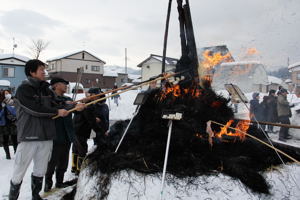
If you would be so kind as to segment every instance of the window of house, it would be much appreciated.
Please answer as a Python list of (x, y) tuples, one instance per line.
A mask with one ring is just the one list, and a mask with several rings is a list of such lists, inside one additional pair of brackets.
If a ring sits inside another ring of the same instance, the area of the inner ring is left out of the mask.
[(297, 74), (297, 79), (300, 80), (300, 73)]
[(54, 64), (51, 64), (51, 66), (50, 70), (54, 70)]
[(3, 77), (14, 77), (15, 75), (15, 68), (9, 67), (4, 67), (3, 70)]
[(100, 71), (100, 66), (91, 66), (92, 71)]
[(85, 69), (86, 67), (86, 71), (88, 69), (88, 65), (86, 65)]
[(83, 51), (82, 55), (82, 59), (85, 59), (85, 55)]

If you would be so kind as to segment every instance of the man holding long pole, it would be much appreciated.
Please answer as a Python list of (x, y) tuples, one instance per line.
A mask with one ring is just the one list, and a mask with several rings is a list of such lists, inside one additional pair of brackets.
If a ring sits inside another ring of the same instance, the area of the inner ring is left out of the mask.
[(50, 118), (56, 115), (63, 117), (67, 116), (68, 112), (64, 109), (58, 109), (54, 104), (54, 93), (49, 89), (49, 85), (45, 80), (45, 64), (39, 60), (35, 59), (27, 62), (25, 66), (25, 73), (28, 78), (29, 79), (25, 81), (18, 87), (15, 98), (17, 114), (17, 136), (19, 144), (18, 147), (15, 160), (13, 174), (10, 185), (9, 199), (14, 200), (18, 199), (19, 193), (23, 178), (32, 160), (34, 161), (33, 172), (31, 177), (32, 197), (33, 200), (38, 200), (42, 199), (39, 194), (41, 190), (44, 176), (47, 168), (47, 164), (50, 158), (54, 139), (56, 134), (55, 127), (55, 121)]

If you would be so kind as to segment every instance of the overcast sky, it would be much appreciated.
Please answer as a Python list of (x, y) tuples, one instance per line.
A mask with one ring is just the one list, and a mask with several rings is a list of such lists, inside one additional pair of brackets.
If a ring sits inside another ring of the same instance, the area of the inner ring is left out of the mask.
[[(42, 54), (42, 60), (83, 49), (90, 51), (110, 65), (124, 65), (124, 48), (128, 48), (128, 65), (133, 68), (151, 54), (162, 54), (164, 31), (168, 0), (87, 0), (83, 1), (73, 0), (47, 0), (0, 0), (0, 53), (12, 53), (13, 36), (18, 46), (14, 53), (30, 56), (28, 48), (31, 44), (32, 39), (41, 39), (51, 42), (49, 46)], [(300, 61), (300, 0), (190, 0), (191, 9), (197, 47), (203, 47), (226, 44), (236, 60), (243, 60), (248, 48), (256, 48), (259, 53), (255, 59), (263, 62), (271, 70), (273, 66), (286, 65), (288, 56), (291, 63)], [(167, 56), (180, 58), (179, 26), (177, 18), (176, 0), (173, 0), (173, 4), (168, 44)]]

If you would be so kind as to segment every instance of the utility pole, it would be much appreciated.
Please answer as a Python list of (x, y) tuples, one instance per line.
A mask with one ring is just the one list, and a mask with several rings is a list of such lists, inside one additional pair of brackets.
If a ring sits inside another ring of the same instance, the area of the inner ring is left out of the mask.
[(127, 75), (127, 48), (125, 48), (125, 72)]
[(13, 57), (14, 55), (14, 51), (16, 47), (17, 49), (17, 44), (15, 42), (15, 38), (13, 36)]
[(127, 48), (125, 48), (125, 73), (126, 79), (125, 81), (127, 84), (128, 80), (127, 67)]

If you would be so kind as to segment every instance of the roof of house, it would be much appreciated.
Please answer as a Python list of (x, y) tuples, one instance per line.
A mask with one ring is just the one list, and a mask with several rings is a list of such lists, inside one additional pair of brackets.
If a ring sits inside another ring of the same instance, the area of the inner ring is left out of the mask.
[[(139, 64), (138, 63), (137, 67), (142, 67), (142, 65), (148, 61), (152, 58), (153, 58), (159, 61), (160, 62), (162, 62), (163, 58), (162, 56), (153, 54), (150, 54), (150, 56)], [(178, 59), (169, 57), (166, 57), (165, 62), (166, 65), (176, 65), (178, 61)]]
[(30, 60), (30, 58), (16, 54), (0, 54), (0, 61), (3, 60), (14, 58), (15, 59), (25, 63), (29, 60)]
[(268, 80), (269, 84), (275, 83), (276, 84), (281, 85), (283, 81), (283, 80), (277, 77), (273, 76), (268, 76)]
[(300, 66), (300, 62), (295, 62), (297, 63), (294, 63), (288, 66), (288, 69), (291, 69), (295, 67)]
[(88, 52), (84, 50), (80, 50), (78, 51), (69, 53), (61, 55), (61, 56), (54, 57), (47, 60), (47, 62), (49, 62), (53, 61), (58, 60), (72, 56), (83, 52), (87, 53), (94, 57), (101, 62), (104, 62), (102, 63), (106, 64), (106, 62), (97, 57), (89, 52)]
[(262, 63), (258, 61), (240, 61), (238, 62), (230, 62), (222, 63), (221, 66), (227, 66), (242, 65), (250, 65), (248, 64), (252, 65), (254, 64), (261, 65)]

